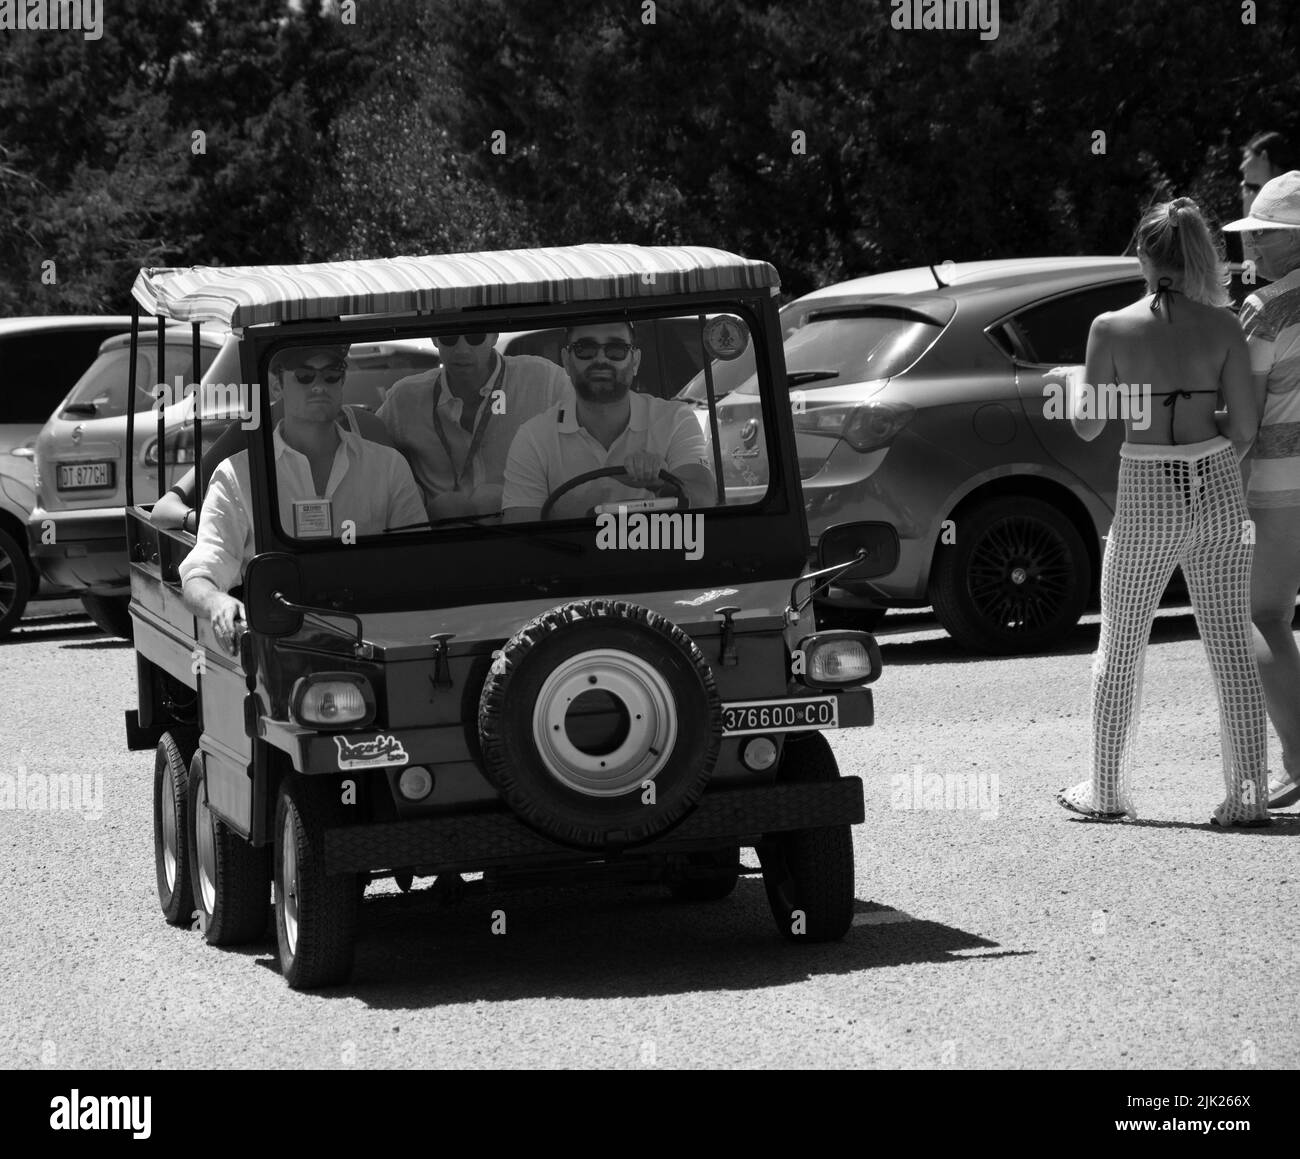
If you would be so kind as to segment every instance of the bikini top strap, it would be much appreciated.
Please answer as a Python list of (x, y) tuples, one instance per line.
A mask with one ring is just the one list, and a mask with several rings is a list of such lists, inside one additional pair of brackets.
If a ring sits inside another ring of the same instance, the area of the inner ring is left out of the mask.
[(1165, 317), (1168, 322), (1172, 323), (1172, 295), (1176, 292), (1172, 287), (1172, 278), (1168, 276), (1162, 276), (1158, 281), (1156, 290), (1154, 294), (1150, 308), (1152, 312), (1158, 315), (1161, 313), (1161, 303), (1165, 305)]

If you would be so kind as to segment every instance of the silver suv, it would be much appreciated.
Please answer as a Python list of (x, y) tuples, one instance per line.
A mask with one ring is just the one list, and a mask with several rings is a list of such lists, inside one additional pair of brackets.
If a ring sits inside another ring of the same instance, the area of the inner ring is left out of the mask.
[(28, 551), (26, 523), (35, 499), (33, 475), (33, 446), (42, 425), (95, 357), (104, 339), (130, 325), (130, 318), (120, 316), (37, 316), (0, 319), (0, 637), (16, 627), (41, 580)]

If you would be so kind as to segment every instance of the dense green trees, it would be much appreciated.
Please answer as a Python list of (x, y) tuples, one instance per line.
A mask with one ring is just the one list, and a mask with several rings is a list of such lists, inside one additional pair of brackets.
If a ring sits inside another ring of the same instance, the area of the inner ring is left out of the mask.
[(1170, 0), (1005, 0), (996, 40), (968, 31), (902, 31), (891, 27), (889, 0), (810, 0), (788, 5), (741, 0), (297, 0), (114, 0), (100, 41), (62, 32), (0, 32), (0, 314), (122, 309), (134, 267), (147, 264), (275, 262), (598, 240), (715, 244), (773, 260), (791, 292), (878, 268), (1000, 255), (1122, 251), (1138, 212), (1153, 196), (1188, 191), (1222, 216), (1236, 212), (1235, 167), (1240, 143), (1265, 126), (1300, 135), (1300, 11), (1293, 4)]

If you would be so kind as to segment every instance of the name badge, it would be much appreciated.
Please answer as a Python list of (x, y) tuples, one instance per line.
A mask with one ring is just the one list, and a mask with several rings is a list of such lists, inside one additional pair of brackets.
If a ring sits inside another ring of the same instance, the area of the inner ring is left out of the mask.
[(294, 535), (299, 538), (312, 538), (329, 537), (332, 533), (332, 522), (331, 499), (314, 499), (293, 501)]

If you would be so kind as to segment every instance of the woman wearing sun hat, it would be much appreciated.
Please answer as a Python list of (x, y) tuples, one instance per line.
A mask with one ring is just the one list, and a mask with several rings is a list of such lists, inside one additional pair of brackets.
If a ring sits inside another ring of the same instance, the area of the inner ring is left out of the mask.
[(1292, 170), (1264, 183), (1252, 203), (1249, 216), (1223, 226), (1226, 231), (1243, 233), (1244, 250), (1270, 284), (1258, 288), (1245, 301), (1240, 315), (1250, 353), (1256, 395), (1262, 414), (1260, 431), (1251, 453), (1247, 500), (1256, 538), (1251, 594), (1256, 650), (1268, 711), (1282, 746), (1283, 769), (1275, 772), (1269, 786), (1269, 806), (1280, 809), (1300, 801), (1300, 656), (1291, 627), (1300, 583), (1300, 171)]

